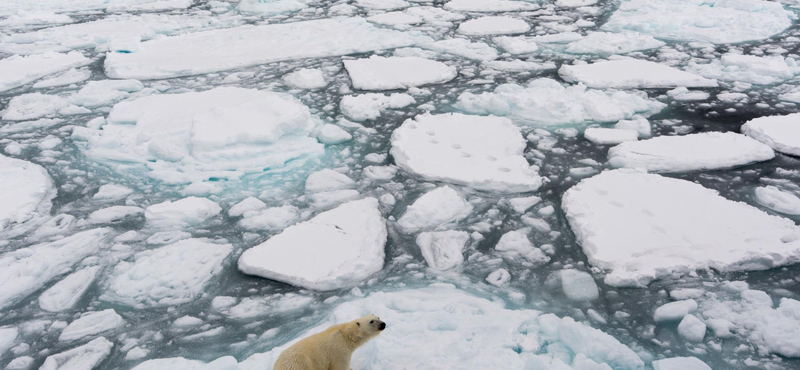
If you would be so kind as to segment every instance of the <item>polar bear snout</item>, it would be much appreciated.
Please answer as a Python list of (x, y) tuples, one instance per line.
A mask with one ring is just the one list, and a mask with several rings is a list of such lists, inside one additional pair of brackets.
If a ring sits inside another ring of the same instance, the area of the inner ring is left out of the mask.
[(378, 329), (379, 330), (381, 331), (385, 329), (386, 325), (384, 322), (380, 321), (379, 320)]

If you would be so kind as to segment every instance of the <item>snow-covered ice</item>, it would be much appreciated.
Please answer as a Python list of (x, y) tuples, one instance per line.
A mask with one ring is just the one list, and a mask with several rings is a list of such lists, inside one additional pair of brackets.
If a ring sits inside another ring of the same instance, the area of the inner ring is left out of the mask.
[(183, 226), (191, 226), (199, 224), (210, 218), (215, 216), (221, 212), (221, 207), (216, 203), (206, 198), (192, 197), (188, 197), (174, 201), (167, 201), (149, 206), (144, 210), (144, 215), (148, 223), (155, 225), (168, 227)]
[(584, 132), (584, 137), (588, 140), (594, 143), (603, 145), (614, 144), (618, 144), (629, 141), (634, 141), (638, 140), (639, 134), (637, 131), (628, 129), (606, 128), (597, 128), (593, 127), (591, 128), (587, 128)]
[(688, 72), (682, 71), (673, 67), (649, 61), (634, 59), (620, 59), (608, 61), (577, 65), (563, 65), (558, 72), (560, 77), (569, 82), (576, 83), (581, 83), (593, 88), (609, 88), (626, 89), (649, 88), (698, 87), (714, 87), (718, 85), (716, 80), (707, 78)]
[(622, 143), (610, 149), (608, 153), (609, 162), (613, 167), (642, 168), (652, 172), (682, 172), (729, 168), (772, 159), (775, 155), (770, 147), (744, 135), (733, 133), (707, 132), (680, 136), (662, 136), (640, 141)]
[(698, 305), (696, 301), (692, 299), (684, 300), (667, 303), (657, 308), (654, 314), (653, 318), (655, 322), (672, 321), (680, 321), (687, 315), (696, 311), (698, 307)]
[(407, 207), (406, 212), (398, 219), (398, 224), (404, 231), (411, 232), (415, 232), (424, 229), (432, 229), (444, 224), (452, 223), (461, 220), (470, 214), (473, 207), (453, 189), (448, 186), (442, 186), (424, 194)]
[(377, 93), (368, 93), (359, 95), (350, 95), (343, 97), (340, 103), (340, 108), (343, 114), (354, 121), (374, 120), (381, 116), (383, 112), (389, 109), (396, 109), (403, 108), (417, 102), (411, 95), (403, 93), (395, 93), (388, 95)]
[(344, 64), (355, 88), (361, 90), (387, 90), (402, 89), (446, 82), (456, 77), (457, 73), (456, 69), (441, 62), (415, 57), (386, 57), (373, 56), (365, 59), (345, 60)]
[(499, 35), (508, 34), (517, 34), (524, 33), (530, 30), (530, 24), (521, 19), (505, 16), (487, 16), (466, 21), (460, 24), (457, 30), (458, 33), (471, 36)]
[(464, 260), (463, 253), (470, 236), (467, 232), (448, 230), (450, 231), (430, 232), (424, 232), (419, 234), (416, 239), (416, 243), (419, 247), (422, 254), (430, 268), (437, 270), (447, 270), (457, 267), (462, 264)]
[(418, 34), (377, 28), (361, 17), (316, 20), (272, 25), (248, 26), (200, 32), (143, 42), (139, 51), (132, 53), (110, 53), (105, 59), (105, 72), (111, 78), (157, 79), (193, 75), (238, 68), (273, 62), (314, 57), (333, 56), (367, 52), (380, 49), (409, 46), (430, 41), (429, 37)]
[(23, 222), (38, 214), (45, 214), (51, 210), (51, 201), (57, 194), (52, 180), (46, 170), (39, 165), (25, 161), (0, 155), (0, 231), (10, 224)]
[(75, 306), (89, 288), (94, 282), (101, 269), (99, 265), (81, 269), (69, 275), (42, 293), (39, 297), (38, 302), (41, 309), (50, 312), (58, 312), (68, 310)]
[(444, 7), (445, 9), (454, 11), (471, 12), (511, 12), (531, 10), (536, 10), (539, 5), (523, 1), (495, 0), (451, 0), (446, 3)]
[(800, 197), (792, 193), (780, 190), (780, 189), (774, 186), (757, 187), (754, 192), (756, 201), (762, 205), (777, 212), (792, 215), (800, 215)]
[(248, 13), (253, 13), (265, 16), (273, 16), (281, 14), (292, 13), (299, 11), (308, 7), (304, 2), (293, 0), (278, 0), (274, 1), (252, 0), (241, 0), (236, 8), (241, 12)]
[(560, 287), (567, 298), (573, 301), (589, 301), (597, 299), (599, 297), (599, 293), (597, 285), (593, 277), (589, 273), (572, 269), (564, 269), (553, 274), (555, 275), (560, 282)]
[(682, 319), (677, 328), (679, 335), (689, 341), (694, 342), (702, 342), (706, 332), (706, 325), (696, 317), (694, 315), (688, 314)]
[(110, 277), (105, 284), (101, 300), (138, 308), (180, 305), (194, 300), (204, 294), (210, 281), (222, 271), (223, 264), (234, 248), (229, 244), (218, 244), (202, 239), (186, 239), (166, 246), (137, 253), (130, 261), (122, 261), (114, 267)]
[(87, 218), (87, 221), (91, 224), (110, 224), (130, 220), (141, 216), (144, 214), (145, 210), (139, 207), (131, 206), (112, 206), (106, 208), (100, 209), (91, 213)]
[(2, 120), (15, 121), (30, 120), (55, 115), (65, 110), (69, 105), (67, 101), (59, 96), (51, 95), (46, 95), (39, 93), (33, 93), (15, 96), (8, 104), (5, 110), (2, 111)]
[(355, 285), (383, 268), (387, 235), (385, 222), (378, 208), (378, 201), (374, 198), (367, 198), (349, 202), (332, 210), (324, 212), (309, 220), (290, 227), (263, 243), (245, 251), (239, 259), (238, 266), (241, 271), (247, 274), (256, 275), (309, 289), (327, 291)]
[(711, 269), (722, 271), (763, 270), (800, 261), (800, 244), (796, 242), (782, 242), (782, 238), (795, 230), (794, 221), (770, 215), (749, 205), (724, 199), (714, 191), (692, 182), (628, 170), (612, 170), (584, 180), (567, 191), (562, 198), (562, 205), (570, 225), (591, 264), (611, 272), (605, 278), (606, 283), (613, 286), (643, 286), (655, 279), (675, 273), (684, 274), (701, 269)]
[(0, 59), (0, 92), (2, 92), (16, 88), (50, 75), (73, 68), (87, 65), (92, 61), (79, 52), (71, 52), (66, 54), (51, 52), (41, 54), (28, 56), (21, 56), (17, 55), (2, 59)]
[(48, 356), (40, 367), (39, 370), (92, 370), (105, 360), (110, 354), (115, 344), (104, 337), (99, 337), (81, 346), (62, 352)]
[(301, 89), (319, 89), (327, 86), (327, 82), (322, 71), (318, 69), (301, 69), (283, 76), (283, 81), (290, 86)]
[(70, 96), (69, 101), (74, 104), (90, 108), (109, 105), (126, 98), (132, 93), (141, 91), (144, 87), (140, 81), (136, 80), (104, 80), (102, 81), (90, 81), (85, 85), (74, 95)]
[(468, 113), (486, 115), (507, 116), (517, 121), (528, 122), (533, 125), (570, 125), (594, 122), (615, 122), (620, 120), (634, 118), (638, 113), (647, 115), (659, 112), (666, 105), (639, 93), (619, 91), (611, 92), (595, 89), (587, 89), (585, 85), (565, 86), (553, 79), (542, 78), (533, 80), (525, 87), (514, 84), (502, 84), (493, 91), (476, 94), (465, 92), (458, 97), (455, 107)]
[(106, 310), (88, 313), (73, 321), (62, 331), (58, 339), (60, 341), (73, 341), (92, 336), (114, 329), (122, 327), (125, 323), (124, 319), (113, 309)]
[(779, 152), (795, 156), (800, 156), (800, 113), (796, 113), (783, 116), (770, 116), (755, 118), (745, 123), (741, 128), (742, 133), (759, 141), (769, 146)]
[(674, 357), (665, 359), (653, 361), (652, 365), (654, 370), (713, 370), (707, 364), (695, 357)]
[(495, 250), (507, 256), (514, 258), (520, 257), (530, 262), (539, 263), (543, 263), (550, 260), (541, 249), (537, 248), (530, 240), (528, 236), (530, 229), (521, 229), (507, 232), (503, 234), (495, 246)]
[(208, 91), (192, 93), (153, 95), (116, 104), (107, 118), (108, 123), (98, 128), (75, 128), (73, 138), (86, 141), (84, 151), (89, 158), (112, 165), (122, 171), (132, 170), (131, 163), (140, 163), (139, 170), (149, 171), (149, 176), (170, 183), (187, 183), (205, 180), (210, 177), (237, 178), (243, 175), (242, 171), (260, 173), (266, 169), (284, 166), (286, 162), (320, 154), (324, 146), (309, 136), (316, 124), (308, 108), (291, 96), (265, 91), (228, 87), (220, 87)]
[(519, 130), (508, 118), (469, 116), (461, 114), (451, 114), (433, 115), (425, 114), (406, 121), (392, 135), (392, 146), (391, 153), (399, 167), (411, 173), (432, 181), (444, 181), (477, 189), (498, 192), (515, 192), (536, 190), (541, 186), (543, 180), (539, 177), (537, 168), (531, 166), (522, 155), (526, 144)]
[(652, 36), (640, 34), (633, 32), (618, 33), (594, 32), (577, 41), (566, 44), (565, 52), (573, 54), (598, 54), (603, 55), (624, 54), (636, 51), (658, 48), (666, 44), (652, 37)]
[(800, 73), (800, 68), (794, 59), (780, 56), (770, 56), (760, 57), (752, 55), (726, 54), (708, 64), (690, 64), (687, 70), (702, 76), (723, 81), (768, 85), (780, 83), (793, 78)]
[(714, 0), (699, 2), (688, 2), (680, 0), (623, 0), (617, 9), (601, 29), (615, 32), (628, 31), (635, 31), (665, 40), (708, 42), (718, 44), (737, 43), (765, 39), (786, 29), (792, 25), (790, 13), (782, 7), (781, 3), (762, 0)]

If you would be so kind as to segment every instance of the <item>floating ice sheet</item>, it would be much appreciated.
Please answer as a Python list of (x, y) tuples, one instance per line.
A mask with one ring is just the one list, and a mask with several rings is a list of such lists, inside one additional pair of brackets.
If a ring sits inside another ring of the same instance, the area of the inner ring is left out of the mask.
[(65, 54), (50, 52), (39, 55), (34, 55), (25, 57), (17, 55), (8, 58), (0, 59), (0, 92), (6, 91), (29, 83), (46, 76), (73, 68), (87, 65), (92, 61), (76, 51)]
[(598, 88), (614, 88), (621, 89), (644, 88), (702, 87), (717, 87), (716, 80), (709, 79), (665, 65), (648, 61), (632, 59), (620, 59), (609, 61), (578, 65), (563, 65), (559, 70), (559, 76), (568, 82), (577, 83), (582, 83), (589, 87)]
[(425, 85), (441, 83), (449, 81), (456, 77), (457, 69), (441, 62), (415, 57), (392, 57), (388, 58), (375, 56), (369, 58), (344, 61), (344, 65), (352, 81), (354, 88), (362, 90), (384, 90), (405, 89)]
[(771, 116), (756, 118), (745, 123), (741, 128), (742, 133), (768, 145), (776, 151), (795, 156), (800, 156), (800, 112), (783, 116)]
[(51, 201), (57, 194), (52, 180), (46, 170), (39, 165), (29, 162), (0, 155), (0, 230), (4, 229), (9, 223), (17, 223), (26, 221), (36, 214), (45, 214), (50, 211)]

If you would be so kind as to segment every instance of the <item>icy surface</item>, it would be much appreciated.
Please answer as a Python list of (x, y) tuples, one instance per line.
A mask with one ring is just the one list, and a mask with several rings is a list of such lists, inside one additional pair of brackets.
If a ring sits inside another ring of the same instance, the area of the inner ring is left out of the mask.
[(635, 142), (625, 142), (608, 150), (609, 162), (613, 167), (642, 168), (652, 172), (679, 172), (729, 168), (772, 159), (775, 155), (771, 148), (742, 134), (711, 132), (676, 136), (663, 136)]
[(515, 34), (524, 33), (530, 30), (530, 26), (523, 20), (505, 16), (487, 16), (466, 21), (462, 23), (457, 30), (458, 33), (466, 35), (475, 36), (510, 34)]
[(580, 65), (563, 65), (558, 72), (560, 77), (569, 82), (582, 83), (589, 87), (596, 88), (616, 88), (620, 89), (643, 88), (703, 87), (717, 87), (717, 80), (710, 79), (658, 63), (634, 59), (621, 59), (609, 61)]
[[(721, 271), (760, 270), (797, 262), (800, 257), (800, 245), (796, 242), (785, 243), (780, 239), (792, 232), (795, 226), (792, 221), (767, 214), (746, 204), (730, 201), (720, 196), (714, 191), (691, 182), (627, 170), (612, 170), (582, 181), (565, 193), (561, 203), (571, 227), (589, 260), (595, 266), (611, 271), (605, 279), (606, 283), (615, 286), (643, 286), (655, 279), (674, 273), (688, 273), (694, 270), (711, 268)], [(724, 224), (714, 221), (724, 219)]]
[(634, 141), (638, 140), (639, 134), (638, 132), (634, 130), (610, 128), (587, 128), (584, 132), (584, 137), (591, 142), (598, 144), (617, 144), (629, 141)]
[(560, 125), (581, 124), (591, 122), (614, 122), (624, 119), (629, 119), (638, 114), (651, 114), (660, 111), (665, 105), (640, 94), (619, 91), (613, 92), (587, 88), (581, 84), (574, 86), (564, 86), (552, 79), (534, 79), (525, 87), (514, 84), (504, 84), (499, 86), (492, 92), (477, 94), (466, 92), (459, 96), (455, 107), (468, 113), (486, 115), (508, 116), (513, 119), (537, 125)]
[(472, 12), (508, 12), (530, 10), (534, 10), (539, 7), (537, 5), (520, 1), (496, 0), (451, 0), (446, 3), (444, 7), (446, 9), (455, 11)]
[(414, 98), (410, 95), (401, 93), (395, 93), (390, 95), (386, 95), (377, 93), (368, 93), (359, 95), (351, 95), (343, 97), (340, 103), (340, 108), (345, 116), (355, 121), (373, 120), (381, 116), (383, 112), (389, 109), (396, 109), (403, 108), (416, 102)]
[(246, 274), (257, 275), (313, 290), (331, 290), (355, 285), (381, 269), (384, 262), (384, 245), (387, 239), (387, 232), (383, 217), (378, 209), (378, 201), (372, 197), (343, 204), (335, 209), (320, 214), (309, 220), (288, 228), (265, 242), (245, 251), (239, 259), (238, 268)]
[(94, 266), (79, 270), (69, 275), (48, 289), (39, 296), (39, 305), (44, 311), (55, 312), (64, 311), (73, 308), (95, 280), (102, 267)]
[(77, 52), (72, 52), (65, 54), (49, 52), (40, 55), (24, 56), (17, 55), (2, 59), (0, 59), (0, 92), (6, 91), (29, 83), (46, 76), (72, 68), (87, 65), (92, 61)]
[(172, 306), (190, 302), (205, 292), (206, 286), (214, 277), (222, 271), (223, 263), (231, 252), (233, 247), (229, 244), (217, 244), (201, 239), (186, 239), (163, 247), (138, 253), (129, 261), (123, 261), (117, 264), (105, 285), (102, 300), (134, 307)]
[(112, 342), (103, 337), (99, 337), (83, 345), (64, 352), (48, 356), (39, 369), (42, 370), (91, 370), (98, 366), (105, 358), (109, 356), (114, 346)]
[(711, 370), (711, 367), (695, 357), (674, 357), (660, 360), (653, 361), (652, 365), (654, 370)]
[(726, 81), (739, 82), (763, 85), (769, 85), (779, 83), (791, 79), (800, 72), (800, 68), (793, 59), (776, 56), (759, 57), (751, 55), (727, 54), (707, 64), (691, 64), (688, 70), (708, 78)]
[(72, 341), (95, 335), (110, 330), (119, 328), (125, 324), (124, 319), (112, 309), (89, 313), (70, 323), (61, 333), (59, 337), (59, 341)]
[(284, 82), (293, 87), (303, 89), (317, 89), (325, 87), (327, 84), (322, 71), (318, 69), (303, 69), (290, 73), (283, 77)]
[(800, 215), (800, 199), (797, 195), (783, 191), (774, 186), (757, 187), (755, 190), (756, 201), (764, 206), (777, 212), (792, 215)]
[(145, 210), (144, 215), (148, 223), (164, 226), (185, 226), (196, 225), (220, 213), (221, 209), (217, 203), (205, 198), (192, 197), (188, 197), (173, 202), (168, 201), (150, 206)]
[(37, 214), (50, 212), (51, 200), (56, 196), (53, 182), (46, 170), (37, 164), (0, 155), (0, 230), (4, 229), (8, 224), (23, 222)]
[(468, 233), (461, 231), (454, 231), (433, 232), (424, 232), (419, 234), (416, 239), (416, 242), (429, 267), (436, 270), (447, 270), (457, 267), (463, 263), (463, 251), (470, 237)]
[(473, 209), (471, 205), (454, 190), (448, 186), (444, 186), (428, 192), (421, 196), (410, 205), (402, 216), (398, 221), (398, 225), (404, 230), (408, 232), (414, 232), (423, 229), (431, 229), (444, 224), (452, 223), (464, 218), (470, 214)]
[(445, 82), (453, 79), (457, 74), (456, 69), (440, 62), (416, 57), (396, 57), (386, 58), (374, 56), (367, 59), (345, 60), (344, 64), (355, 88), (362, 90), (388, 90), (401, 89)]
[(574, 54), (599, 54), (603, 55), (622, 54), (629, 53), (635, 51), (657, 48), (666, 44), (656, 39), (651, 36), (630, 32), (618, 34), (602, 32), (594, 32), (579, 40), (566, 45), (565, 51)]
[(96, 129), (84, 128), (73, 133), (73, 137), (86, 140), (85, 152), (92, 159), (113, 165), (120, 170), (129, 170), (131, 162), (141, 164), (141, 170), (151, 171), (150, 176), (169, 183), (184, 183), (204, 180), (227, 171), (233, 179), (242, 175), (238, 171), (262, 171), (266, 168), (281, 167), (288, 161), (320, 154), (323, 146), (309, 136), (315, 125), (308, 108), (291, 96), (250, 89), (220, 87), (209, 91), (194, 93), (155, 95), (119, 103), (110, 111), (107, 124)]
[(339, 18), (272, 25), (252, 26), (202, 32), (154, 40), (143, 43), (139, 51), (132, 53), (110, 53), (105, 60), (105, 73), (111, 78), (161, 79), (220, 71), (272, 62), (313, 57), (344, 55), (386, 48), (408, 46), (427, 41), (427, 37), (420, 35), (376, 28), (362, 18)]
[(742, 127), (742, 133), (768, 145), (776, 151), (796, 156), (800, 156), (800, 122), (800, 114), (792, 114), (784, 116), (772, 116), (756, 118), (745, 123)]
[(630, 30), (636, 31), (666, 40), (708, 42), (718, 44), (735, 43), (765, 39), (784, 30), (792, 24), (789, 13), (777, 2), (761, 0), (714, 0), (706, 2), (688, 2), (680, 0), (624, 0), (601, 29), (618, 32)]
[(488, 191), (505, 192), (531, 191), (540, 188), (542, 181), (535, 167), (531, 167), (522, 155), (526, 143), (518, 129), (506, 118), (469, 116), (460, 114), (446, 114), (444, 115), (424, 115), (408, 120), (392, 134), (392, 147), (391, 152), (398, 166), (409, 172), (429, 180), (443, 181)]

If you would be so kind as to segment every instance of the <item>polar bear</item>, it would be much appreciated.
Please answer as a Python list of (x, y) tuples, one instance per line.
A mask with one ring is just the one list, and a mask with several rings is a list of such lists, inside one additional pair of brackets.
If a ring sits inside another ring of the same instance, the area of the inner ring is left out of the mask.
[(332, 326), (323, 332), (315, 334), (296, 343), (281, 353), (274, 365), (273, 370), (350, 370), (350, 364), (352, 353), (359, 347), (382, 332), (387, 325), (376, 316), (371, 314), (347, 323)]

